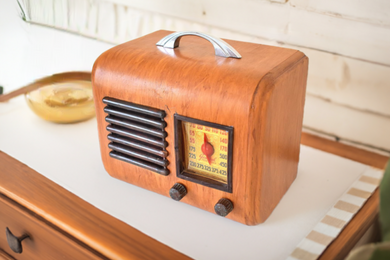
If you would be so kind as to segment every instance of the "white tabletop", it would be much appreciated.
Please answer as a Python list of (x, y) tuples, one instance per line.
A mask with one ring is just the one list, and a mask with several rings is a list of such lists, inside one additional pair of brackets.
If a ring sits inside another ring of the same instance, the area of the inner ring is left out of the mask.
[[(61, 186), (102, 210), (175, 249), (196, 259), (286, 259), (291, 252), (333, 205), (337, 200), (368, 167), (364, 165), (310, 148), (302, 146), (299, 167), (298, 177), (270, 217), (265, 223), (252, 227), (246, 226), (151, 192), (112, 178), (105, 172), (100, 156), (97, 132), (96, 119), (72, 125), (59, 125), (41, 120), (29, 109), (22, 95), (6, 103), (0, 103), (0, 149), (24, 163)], [(10, 1), (0, 0), (0, 83), (8, 91), (41, 77), (54, 73), (70, 70), (91, 70), (93, 62), (99, 54), (111, 46), (107, 44), (58, 31), (33, 25), (24, 24), (17, 16), (17, 8)]]

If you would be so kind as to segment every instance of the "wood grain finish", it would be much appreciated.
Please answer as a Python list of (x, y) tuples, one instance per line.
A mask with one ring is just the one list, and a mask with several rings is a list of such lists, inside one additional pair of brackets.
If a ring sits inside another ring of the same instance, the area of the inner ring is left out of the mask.
[[(95, 253), (87, 247), (79, 244), (77, 241), (70, 238), (60, 230), (48, 223), (43, 219), (4, 196), (0, 195), (0, 230), (4, 233), (0, 237), (0, 248), (1, 248), (10, 255), (18, 259), (87, 259), (102, 259), (101, 255)], [(15, 236), (19, 237), (27, 233), (30, 237), (23, 240), (22, 243), (23, 252), (20, 254), (13, 252), (8, 245), (5, 233), (4, 232), (7, 226)]]
[(15, 260), (15, 258), (14, 258), (8, 254), (4, 251), (0, 249), (0, 260)]
[[(303, 115), (303, 110), (305, 99), (305, 91), (308, 67), (308, 59), (298, 52), (293, 55), (280, 66), (266, 75), (260, 84), (260, 88), (267, 89), (262, 93), (258, 93), (257, 100), (254, 101), (252, 106), (264, 104), (265, 111), (253, 109), (252, 126), (248, 143), (249, 148), (253, 157), (247, 162), (251, 164), (250, 172), (257, 173), (259, 168), (263, 169), (258, 176), (262, 178), (255, 183), (249, 179), (247, 185), (258, 184), (253, 190), (251, 194), (256, 194), (254, 197), (256, 201), (252, 209), (255, 214), (253, 224), (265, 221), (277, 205), (296, 177), (298, 169), (299, 153)], [(264, 129), (260, 135), (253, 134), (260, 128)], [(259, 191), (259, 196), (255, 193)]]
[[(0, 151), (0, 193), (2, 199), (7, 201), (11, 211), (16, 211), (21, 214), (19, 218), (13, 218), (11, 224), (2, 222), (7, 216), (0, 216), (0, 239), (1, 247), (6, 251), (7, 247), (2, 242), (5, 236), (5, 224), (9, 226), (15, 235), (21, 235), (17, 232), (32, 231), (32, 236), (36, 236), (35, 229), (31, 231), (24, 224), (29, 223), (38, 223), (36, 228), (50, 228), (54, 229), (52, 236), (54, 242), (60, 244), (65, 240), (67, 244), (76, 246), (77, 250), (92, 258), (111, 259), (189, 259), (188, 257), (172, 249), (96, 208), (28, 167)], [(66, 259), (83, 259), (75, 257)], [(60, 234), (66, 237), (61, 239)], [(12, 200), (19, 204), (13, 204)], [(36, 220), (31, 219), (35, 216)], [(89, 256), (86, 252), (90, 251)]]
[[(379, 190), (377, 189), (354, 217), (347, 225), (340, 234), (329, 246), (320, 257), (319, 260), (333, 259), (338, 260), (342, 260), (348, 255), (350, 251), (373, 223), (379, 212)], [(369, 165), (377, 168), (384, 169), (386, 164), (389, 159), (388, 157), (344, 144), (329, 140), (313, 135), (307, 133), (303, 133), (301, 143), (305, 145), (330, 153)]]
[[(92, 77), (102, 159), (108, 173), (114, 177), (169, 197), (169, 190), (178, 180), (188, 188), (188, 194), (180, 201), (214, 213), (214, 204), (222, 198), (229, 198), (234, 204), (234, 209), (227, 218), (249, 225), (253, 225), (263, 222), (270, 214), (296, 176), (298, 160), (307, 72), (307, 58), (299, 51), (255, 44), (233, 41), (226, 41), (242, 55), (242, 59), (228, 59), (215, 56), (213, 48), (209, 42), (194, 36), (183, 37), (179, 48), (172, 50), (154, 46), (156, 42), (171, 32), (159, 31), (115, 47), (102, 54), (95, 63)], [(106, 115), (103, 111), (104, 105), (101, 101), (106, 96), (160, 109), (166, 112), (168, 152), (170, 176), (162, 176), (149, 171), (109, 157), (107, 124), (104, 119)], [(228, 126), (234, 126), (233, 161), (232, 177), (233, 193), (224, 192), (177, 178), (175, 174), (176, 170), (174, 146), (174, 122), (173, 118), (176, 113), (183, 116)]]
[[(60, 228), (70, 238), (110, 259), (190, 259), (184, 255), (166, 246), (96, 208), (14, 159), (0, 151), (0, 192), (2, 197), (7, 196), (10, 202), (15, 201), (18, 205), (12, 204), (19, 209), (35, 212), (38, 219), (43, 218), (46, 225)], [(378, 191), (376, 191), (358, 213), (322, 255), (319, 259), (343, 259), (370, 225), (378, 211)], [(383, 168), (389, 158), (373, 153), (308, 134), (302, 133), (302, 144), (370, 165), (379, 168)], [(14, 259), (6, 253), (0, 251), (0, 259)], [(1, 231), (0, 237), (5, 238), (5, 230)]]
[(301, 143), (308, 146), (333, 154), (365, 164), (376, 168), (383, 169), (389, 159), (389, 157), (372, 152), (345, 144), (322, 138), (318, 136), (306, 133), (302, 133)]
[(60, 83), (79, 80), (90, 81), (91, 81), (91, 73), (89, 72), (66, 72), (62, 73), (54, 74), (53, 75), (40, 79), (32, 83), (6, 94), (0, 95), (0, 102), (5, 102), (17, 96), (30, 92), (39, 88), (45, 86), (52, 84)]

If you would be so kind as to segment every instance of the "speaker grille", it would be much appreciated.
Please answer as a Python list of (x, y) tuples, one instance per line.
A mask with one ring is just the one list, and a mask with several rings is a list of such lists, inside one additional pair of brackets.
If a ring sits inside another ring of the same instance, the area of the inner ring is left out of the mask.
[(164, 119), (166, 115), (165, 111), (128, 102), (108, 97), (104, 97), (102, 102), (106, 105), (103, 111), (109, 115), (105, 119), (109, 124), (106, 129), (111, 133), (107, 137), (110, 142), (108, 146), (111, 150), (109, 154), (112, 158), (121, 160), (163, 175), (168, 175), (169, 171), (167, 167), (169, 163), (167, 159), (168, 152), (166, 150), (168, 144), (165, 140), (167, 134), (165, 131), (166, 123)]

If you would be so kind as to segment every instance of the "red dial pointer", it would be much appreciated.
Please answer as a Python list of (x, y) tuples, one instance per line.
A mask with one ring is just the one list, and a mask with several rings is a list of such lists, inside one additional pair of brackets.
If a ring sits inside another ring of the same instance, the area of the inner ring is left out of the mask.
[(202, 151), (204, 155), (206, 155), (208, 161), (211, 166), (211, 156), (212, 156), (214, 152), (214, 148), (213, 147), (208, 141), (206, 134), (204, 132), (204, 142), (201, 148)]

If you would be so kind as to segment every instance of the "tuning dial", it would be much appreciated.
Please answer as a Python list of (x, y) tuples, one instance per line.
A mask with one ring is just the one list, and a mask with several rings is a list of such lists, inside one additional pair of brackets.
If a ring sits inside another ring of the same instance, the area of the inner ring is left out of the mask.
[(170, 189), (169, 193), (171, 198), (177, 201), (180, 201), (187, 193), (186, 187), (183, 185), (179, 183), (177, 183)]
[(223, 198), (216, 203), (214, 209), (216, 213), (217, 214), (223, 217), (227, 216), (233, 209), (233, 204), (229, 199)]

